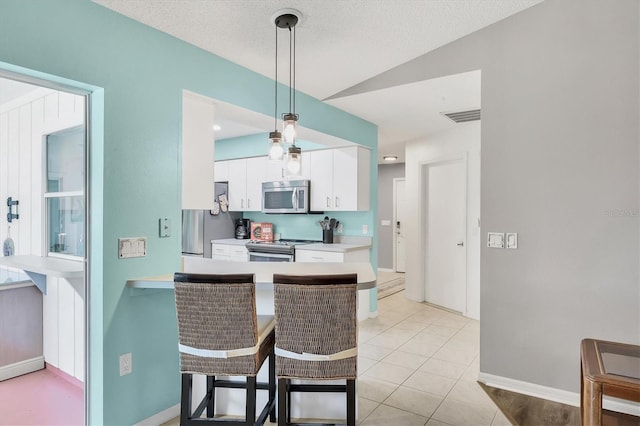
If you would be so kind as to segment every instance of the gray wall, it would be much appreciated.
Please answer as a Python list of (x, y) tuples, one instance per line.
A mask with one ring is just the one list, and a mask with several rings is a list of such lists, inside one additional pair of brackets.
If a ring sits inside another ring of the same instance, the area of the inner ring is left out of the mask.
[[(378, 267), (385, 269), (393, 269), (393, 233), (395, 228), (393, 225), (393, 215), (394, 211), (393, 198), (393, 178), (401, 178), (405, 176), (405, 166), (403, 162), (397, 164), (382, 164), (378, 165), (378, 221), (377, 225), (378, 241)], [(381, 220), (392, 220), (391, 226), (381, 226)]]
[[(519, 232), (518, 250), (481, 249), (481, 372), (572, 392), (579, 391), (579, 342), (585, 336), (640, 344), (639, 207), (639, 2), (635, 0), (549, 0), (345, 91), (345, 95), (476, 69), (482, 70), (481, 233), (486, 237), (486, 231)], [(420, 261), (420, 253), (408, 253), (407, 264)]]

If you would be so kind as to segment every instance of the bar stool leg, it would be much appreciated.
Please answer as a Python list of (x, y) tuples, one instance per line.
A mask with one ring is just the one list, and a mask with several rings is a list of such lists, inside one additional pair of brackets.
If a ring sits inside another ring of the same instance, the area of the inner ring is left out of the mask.
[(181, 407), (180, 424), (187, 424), (188, 419), (191, 415), (191, 408), (192, 386), (192, 374), (184, 373), (182, 374), (181, 395)]
[(214, 418), (214, 408), (215, 386), (215, 376), (207, 376), (207, 384), (206, 384), (208, 400), (207, 405), (207, 409), (206, 414), (207, 418)]
[(346, 388), (347, 394), (347, 426), (356, 426), (356, 396), (355, 379), (348, 379)]
[(287, 397), (287, 388), (286, 390), (287, 383), (287, 379), (281, 378), (278, 381), (278, 411), (277, 415), (278, 421), (278, 426), (287, 426), (287, 403), (286, 405)]
[(269, 392), (269, 400), (272, 405), (270, 412), (270, 422), (275, 423), (276, 421), (276, 406), (275, 402), (276, 396), (276, 387), (275, 364), (275, 354), (273, 350), (272, 350), (269, 356)]
[(246, 421), (245, 419), (247, 425), (254, 425), (256, 416), (256, 376), (247, 377), (246, 392)]

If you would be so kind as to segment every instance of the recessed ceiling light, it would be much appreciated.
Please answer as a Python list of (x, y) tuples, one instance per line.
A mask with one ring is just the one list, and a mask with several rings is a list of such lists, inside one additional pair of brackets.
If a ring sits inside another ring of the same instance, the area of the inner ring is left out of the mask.
[(384, 156), (383, 159), (385, 161), (395, 161), (399, 158), (396, 156)]
[(217, 124), (214, 124), (213, 126), (213, 130), (215, 131), (219, 131), (221, 130), (221, 126)]

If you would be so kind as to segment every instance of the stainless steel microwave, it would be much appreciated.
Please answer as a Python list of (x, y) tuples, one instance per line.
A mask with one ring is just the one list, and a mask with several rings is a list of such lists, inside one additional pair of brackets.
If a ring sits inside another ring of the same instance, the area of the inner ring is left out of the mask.
[(309, 194), (310, 180), (293, 180), (289, 181), (263, 182), (262, 186), (262, 213), (309, 213)]

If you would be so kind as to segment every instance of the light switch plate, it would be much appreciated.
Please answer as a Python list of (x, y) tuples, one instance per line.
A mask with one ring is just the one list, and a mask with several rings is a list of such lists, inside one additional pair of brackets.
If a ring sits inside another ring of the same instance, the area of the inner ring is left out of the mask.
[(160, 218), (159, 221), (159, 237), (169, 237), (171, 229), (170, 228), (171, 224), (169, 219), (167, 218)]
[(504, 243), (505, 235), (504, 233), (492, 232), (488, 232), (487, 247), (490, 248), (504, 248)]
[(510, 249), (514, 249), (517, 248), (518, 233), (506, 233), (506, 248)]

